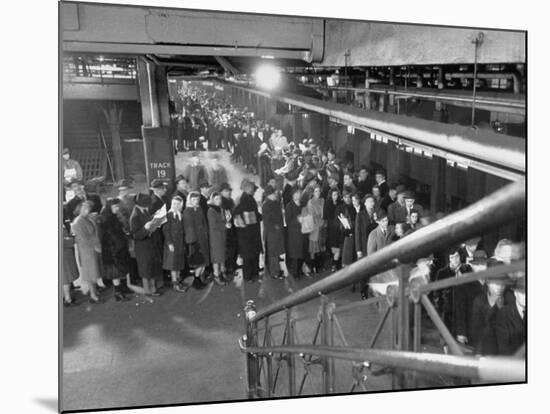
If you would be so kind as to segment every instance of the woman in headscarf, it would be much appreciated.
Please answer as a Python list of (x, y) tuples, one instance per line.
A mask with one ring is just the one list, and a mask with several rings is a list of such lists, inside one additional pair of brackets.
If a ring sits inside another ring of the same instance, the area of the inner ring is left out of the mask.
[(101, 252), (101, 246), (95, 222), (89, 217), (93, 204), (91, 201), (83, 201), (80, 205), (77, 216), (70, 227), (75, 237), (76, 256), (81, 278), (81, 286), (84, 292), (89, 292), (90, 298), (89, 300), (91, 304), (103, 303), (103, 300), (98, 297), (96, 286), (97, 281), (100, 277), (100, 270), (99, 255)]
[(221, 194), (217, 192), (213, 192), (211, 196), (208, 212), (207, 213), (209, 232), (210, 253), (215, 281), (218, 285), (223, 285), (224, 283), (222, 279), (225, 271), (226, 249), (226, 228), (227, 224), (226, 219), (226, 215), (222, 208), (222, 198)]
[(112, 279), (115, 292), (115, 298), (116, 302), (129, 300), (125, 296), (121, 284), (121, 279), (124, 281), (130, 270), (130, 258), (128, 245), (127, 234), (124, 229), (123, 220), (120, 210), (120, 199), (116, 198), (109, 198), (106, 203), (102, 211), (98, 221), (100, 233), (103, 267), (106, 275)]
[(180, 196), (174, 196), (171, 201), (171, 207), (166, 218), (167, 220), (162, 229), (164, 236), (163, 265), (163, 269), (170, 271), (173, 289), (178, 292), (184, 292), (188, 289), (181, 285), (180, 277), (181, 271), (185, 269), (185, 254), (184, 231), (184, 225), (182, 211), (184, 202)]

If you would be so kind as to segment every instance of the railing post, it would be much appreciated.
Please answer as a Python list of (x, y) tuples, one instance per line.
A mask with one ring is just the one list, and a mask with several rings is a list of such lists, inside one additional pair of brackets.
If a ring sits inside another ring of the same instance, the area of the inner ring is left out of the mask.
[[(273, 381), (272, 376), (273, 376), (272, 367), (272, 355), (271, 351), (266, 357), (267, 373), (267, 385), (266, 383), (267, 391), (267, 397), (272, 397), (272, 385)], [(266, 317), (265, 324), (266, 346), (269, 347), (272, 345), (271, 336), (271, 329), (269, 326), (269, 317)]]
[[(328, 307), (328, 314), (329, 318), (328, 323), (329, 323), (330, 339), (330, 345), (334, 347), (335, 341), (335, 334), (334, 329), (335, 331), (334, 314), (333, 315), (334, 307), (334, 302)], [(329, 392), (334, 394), (335, 390), (335, 382), (336, 378), (335, 367), (335, 358), (331, 358), (330, 362), (330, 385)]]
[[(329, 345), (330, 336), (328, 318), (328, 314), (327, 299), (325, 295), (321, 295), (321, 320), (322, 326), (321, 343), (324, 347)], [(323, 357), (322, 363), (323, 371), (322, 380), (323, 378), (323, 394), (330, 394), (330, 363), (328, 357)]]
[[(259, 377), (258, 379), (259, 371), (258, 360), (257, 356), (249, 352), (248, 352), (246, 357), (248, 384), (248, 398), (253, 399), (258, 397), (258, 386)], [(246, 302), (244, 311), (246, 326), (246, 337), (245, 341), (246, 347), (255, 347), (257, 344), (257, 324), (251, 320), (256, 314), (256, 307), (254, 301), (250, 300)]]
[[(287, 356), (289, 379), (289, 396), (295, 396), (295, 365), (294, 356), (292, 353), (288, 353)], [(287, 339), (287, 345), (293, 345), (294, 341), (294, 328), (293, 324), (291, 320), (291, 309), (286, 309), (286, 317)]]

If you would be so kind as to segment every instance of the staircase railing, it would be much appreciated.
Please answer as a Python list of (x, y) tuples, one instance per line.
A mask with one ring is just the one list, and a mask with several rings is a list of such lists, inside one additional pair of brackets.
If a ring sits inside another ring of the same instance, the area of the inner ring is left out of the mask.
[[(366, 389), (366, 379), (373, 375), (391, 374), (392, 389), (418, 387), (418, 374), (427, 373), (486, 382), (525, 382), (525, 355), (506, 357), (484, 357), (464, 355), (463, 348), (453, 337), (428, 297), (429, 292), (507, 274), (516, 278), (525, 277), (525, 261), (521, 260), (510, 264), (493, 267), (485, 271), (428, 283), (417, 277), (409, 282), (410, 263), (437, 251), (523, 217), (525, 213), (525, 181), (521, 180), (505, 187), (460, 211), (443, 218), (323, 279), (289, 295), (257, 311), (253, 301), (248, 301), (245, 310), (246, 333), (239, 341), (240, 348), (246, 355), (249, 398), (302, 395), (308, 377), (314, 394), (330, 394), (336, 391), (336, 378), (335, 361), (352, 361), (352, 381), (349, 390)], [(338, 306), (330, 302), (327, 294), (396, 267), (400, 276), (398, 285), (389, 285), (386, 295)], [(350, 347), (338, 318), (339, 314), (375, 305), (381, 316), (367, 347)], [(319, 310), (316, 316), (315, 330), (311, 344), (298, 341), (297, 323), (306, 320), (307, 316), (293, 317), (294, 309), (300, 305), (320, 298)], [(452, 355), (422, 352), (421, 335), (423, 307)], [(277, 392), (282, 365), (286, 365), (288, 376), (288, 390)], [(389, 349), (375, 349), (383, 329), (389, 330)], [(320, 387), (315, 388), (312, 378), (314, 364), (322, 368)], [(275, 344), (273, 330), (283, 328), (281, 344)], [(300, 370), (302, 377), (297, 387), (296, 376)], [(260, 336), (263, 331), (263, 339), (260, 345)], [(338, 340), (343, 346), (336, 346)]]

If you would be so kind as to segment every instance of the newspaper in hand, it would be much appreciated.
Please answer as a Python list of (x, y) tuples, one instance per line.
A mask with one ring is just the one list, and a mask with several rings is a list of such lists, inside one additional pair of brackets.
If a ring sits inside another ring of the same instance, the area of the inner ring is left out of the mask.
[(346, 217), (341, 214), (341, 215), (338, 216), (338, 218), (344, 228), (344, 229), (349, 230), (351, 229), (350, 221)]
[(163, 205), (160, 209), (156, 211), (154, 215), (152, 220), (151, 231), (153, 231), (160, 227), (165, 223), (167, 222), (167, 214), (166, 205)]

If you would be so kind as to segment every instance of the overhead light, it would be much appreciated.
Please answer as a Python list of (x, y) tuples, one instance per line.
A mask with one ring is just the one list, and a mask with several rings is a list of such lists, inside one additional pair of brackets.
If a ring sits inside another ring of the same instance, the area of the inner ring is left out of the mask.
[(104, 61), (104, 57), (102, 56), (99, 57), (99, 62), (103, 62)]
[(257, 68), (255, 74), (255, 78), (257, 86), (268, 90), (272, 90), (276, 88), (280, 83), (281, 79), (281, 75), (279, 69), (272, 65), (262, 65)]
[(263, 59), (274, 59), (274, 56), (269, 55), (265, 55), (260, 57)]

